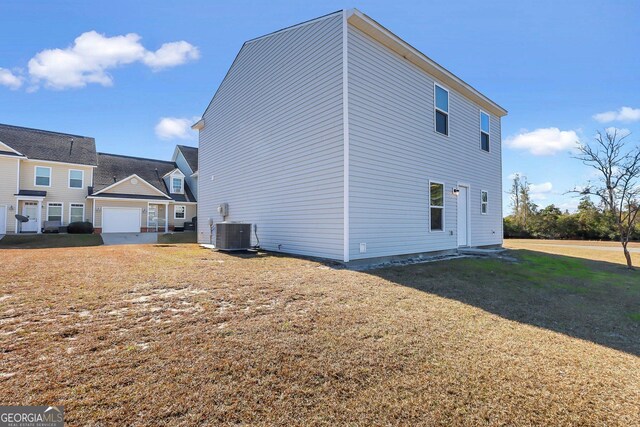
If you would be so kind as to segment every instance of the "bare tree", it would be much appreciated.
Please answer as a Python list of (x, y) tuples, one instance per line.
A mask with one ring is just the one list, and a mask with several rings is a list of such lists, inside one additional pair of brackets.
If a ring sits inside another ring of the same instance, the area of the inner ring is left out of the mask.
[(521, 179), (519, 174), (514, 174), (512, 181), (512, 185), (510, 193), (513, 209), (513, 213), (514, 217), (518, 218), (520, 213), (520, 195)]
[(599, 172), (599, 179), (595, 182), (590, 182), (582, 190), (578, 191), (581, 195), (595, 196), (602, 202), (606, 214), (610, 216), (619, 233), (628, 268), (633, 268), (632, 260), (628, 248), (628, 244), (636, 224), (640, 219), (640, 146), (636, 144), (627, 144), (627, 137), (631, 134), (619, 135), (618, 129), (606, 129), (604, 134), (598, 131), (593, 144), (579, 144), (579, 154), (576, 158)]

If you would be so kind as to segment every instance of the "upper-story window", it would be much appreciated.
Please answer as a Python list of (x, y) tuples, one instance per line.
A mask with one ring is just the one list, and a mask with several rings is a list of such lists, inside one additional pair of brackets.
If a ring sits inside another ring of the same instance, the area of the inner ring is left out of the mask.
[(490, 151), (490, 116), (482, 111), (480, 113), (480, 131), (481, 149), (488, 152)]
[(449, 91), (436, 84), (435, 85), (435, 97), (434, 101), (435, 119), (435, 131), (444, 135), (449, 135)]
[(84, 171), (80, 170), (69, 170), (69, 188), (72, 188), (81, 189), (84, 187), (83, 182), (84, 175)]
[(35, 168), (35, 186), (40, 186), (51, 187), (51, 167), (37, 166)]
[(183, 178), (176, 177), (172, 177), (172, 193), (183, 193)]

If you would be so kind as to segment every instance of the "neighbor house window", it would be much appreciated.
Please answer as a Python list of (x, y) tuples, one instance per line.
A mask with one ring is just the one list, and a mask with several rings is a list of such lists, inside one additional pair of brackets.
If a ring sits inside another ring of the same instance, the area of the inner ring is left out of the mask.
[(83, 189), (83, 185), (84, 171), (80, 170), (69, 170), (69, 188)]
[(449, 135), (449, 92), (442, 87), (436, 84), (435, 87), (435, 126), (436, 132), (440, 133), (444, 135)]
[(47, 203), (47, 221), (58, 221), (62, 225), (63, 211), (63, 207), (62, 203)]
[(172, 178), (172, 193), (182, 193), (183, 191), (183, 179), (181, 178), (174, 178), (176, 177)]
[(186, 207), (183, 205), (176, 205), (174, 208), (174, 219), (185, 219), (186, 213)]
[(69, 221), (70, 223), (75, 222), (80, 222), (84, 221), (84, 208), (85, 210), (84, 204), (71, 203), (70, 206), (70, 214)]
[(430, 231), (444, 231), (444, 184), (435, 182), (430, 182)]
[(488, 208), (488, 192), (483, 190), (481, 192), (481, 213), (483, 214), (487, 214)]
[(51, 184), (51, 167), (35, 166), (35, 186), (44, 186), (49, 187)]
[(490, 135), (490, 116), (484, 112), (480, 112), (480, 131), (481, 149), (488, 152), (489, 151)]

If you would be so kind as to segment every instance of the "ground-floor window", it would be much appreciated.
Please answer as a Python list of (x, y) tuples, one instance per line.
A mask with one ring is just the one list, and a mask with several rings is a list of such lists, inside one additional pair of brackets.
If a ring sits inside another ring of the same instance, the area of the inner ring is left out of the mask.
[(481, 193), (481, 213), (483, 214), (487, 214), (488, 208), (488, 192), (484, 190), (482, 190)]
[(186, 206), (182, 205), (176, 205), (174, 208), (174, 219), (185, 219), (186, 215)]
[(430, 231), (444, 231), (444, 183), (430, 182)]
[(61, 203), (48, 203), (47, 206), (47, 221), (59, 221), (62, 225), (63, 211), (63, 204)]
[(75, 222), (80, 222), (84, 221), (84, 211), (85, 207), (84, 204), (72, 203), (70, 205), (70, 216), (69, 221), (70, 223)]

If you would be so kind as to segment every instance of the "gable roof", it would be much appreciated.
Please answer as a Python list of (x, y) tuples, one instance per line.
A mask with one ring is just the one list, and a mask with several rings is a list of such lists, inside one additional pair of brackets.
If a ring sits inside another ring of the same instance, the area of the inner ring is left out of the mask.
[(177, 168), (175, 162), (120, 155), (103, 153), (98, 153), (98, 166), (95, 171), (94, 176), (94, 194), (133, 175), (135, 175), (175, 201), (188, 202), (195, 202), (196, 200), (186, 182), (184, 184), (185, 190), (184, 194), (170, 194), (163, 178), (163, 176)]
[(70, 163), (95, 166), (97, 162), (95, 139), (90, 137), (22, 127), (4, 124), (0, 124), (0, 142), (30, 159)]
[[(202, 116), (204, 118), (222, 85), (229, 75), (245, 46), (259, 40), (331, 17), (337, 14), (344, 14), (348, 24), (361, 31), (415, 65), (430, 75), (440, 80), (444, 84), (476, 103), (488, 112), (499, 117), (506, 116), (508, 112), (503, 108), (454, 74), (418, 50), (365, 14), (355, 8), (347, 10), (342, 10), (275, 31), (271, 33), (246, 41), (239, 51), (218, 88), (211, 99)], [(191, 127), (199, 130), (205, 125), (202, 118)]]
[(477, 104), (496, 116), (501, 117), (507, 115), (507, 111), (451, 72), (418, 50), (377, 22), (357, 9), (351, 9), (343, 12), (346, 14), (348, 24), (351, 25), (385, 46), (415, 65), (430, 75), (435, 77), (448, 86)]
[(198, 148), (189, 146), (181, 145), (177, 145), (177, 149), (182, 153), (187, 163), (193, 172), (198, 172)]

